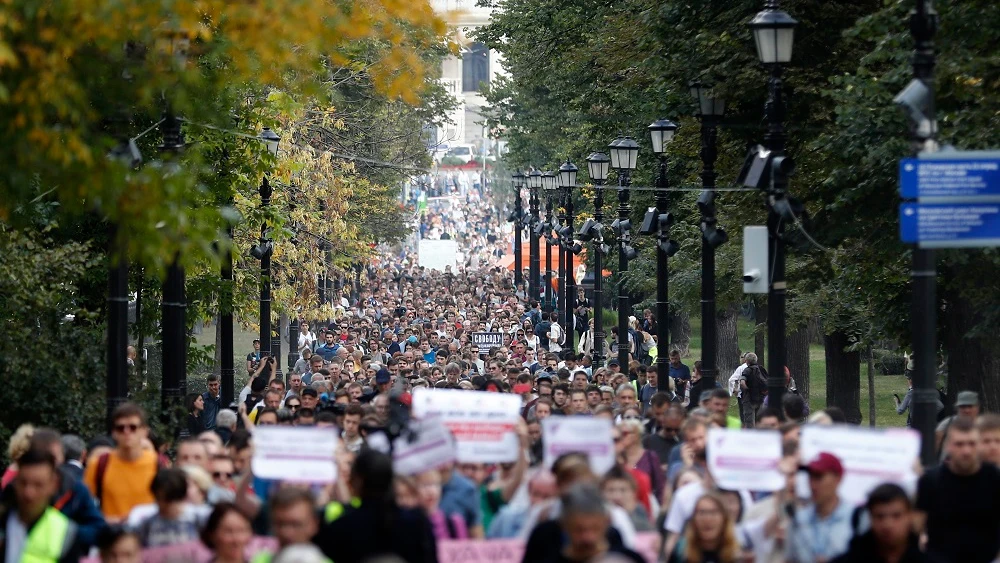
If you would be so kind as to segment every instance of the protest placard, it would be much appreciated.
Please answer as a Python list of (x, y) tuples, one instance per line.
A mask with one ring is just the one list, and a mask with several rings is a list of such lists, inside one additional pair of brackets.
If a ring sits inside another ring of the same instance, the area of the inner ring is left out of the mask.
[(481, 350), (486, 351), (503, 346), (503, 334), (499, 332), (472, 332), (470, 336), (471, 343), (480, 347)]
[[(524, 541), (517, 539), (495, 539), (486, 541), (480, 540), (438, 540), (437, 545), (438, 562), (443, 563), (517, 563), (522, 560), (525, 549)], [(657, 561), (658, 534), (650, 532), (636, 534), (634, 550), (650, 563)]]
[(492, 463), (516, 461), (519, 455), (520, 443), (515, 430), (519, 419), (522, 402), (520, 396), (508, 394), (483, 392), (470, 393), (460, 390), (417, 388), (412, 397), (413, 417), (420, 419), (439, 415), (454, 437), (456, 442), (456, 456), (458, 461), (470, 463)]
[(411, 421), (408, 431), (393, 441), (393, 464), (395, 473), (403, 475), (416, 475), (452, 462), (456, 460), (456, 448), (454, 439), (447, 427), (439, 417), (432, 417), (419, 421)]
[(709, 429), (706, 447), (708, 468), (717, 485), (721, 488), (732, 490), (773, 491), (783, 488), (786, 479), (779, 469), (782, 449), (780, 433), (776, 430), (733, 430), (718, 428)]
[(315, 427), (266, 426), (257, 426), (253, 433), (254, 449), (252, 468), (254, 475), (261, 478), (314, 483), (327, 483), (335, 481), (337, 474), (335, 455), (338, 439), (335, 429)]
[(546, 467), (550, 468), (556, 459), (563, 454), (574, 452), (585, 453), (589, 458), (591, 467), (599, 476), (615, 465), (615, 452), (612, 437), (612, 423), (609, 419), (593, 417), (560, 416), (547, 418), (542, 421), (543, 445), (543, 461)]
[[(912, 429), (875, 429), (844, 425), (822, 426), (808, 425), (803, 428), (800, 438), (800, 455), (803, 465), (807, 464), (821, 452), (828, 452), (838, 457), (845, 468), (845, 474), (838, 491), (841, 499), (853, 504), (864, 503), (869, 492), (877, 485), (888, 482), (899, 484), (910, 493), (914, 493), (917, 479), (914, 466), (920, 451), (920, 435)], [(800, 496), (808, 496), (808, 479), (803, 474), (796, 485)]]

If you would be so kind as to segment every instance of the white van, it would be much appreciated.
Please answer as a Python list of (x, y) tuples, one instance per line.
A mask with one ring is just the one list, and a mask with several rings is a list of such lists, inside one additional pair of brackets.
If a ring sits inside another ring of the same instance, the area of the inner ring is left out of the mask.
[(473, 161), (475, 156), (475, 148), (471, 145), (458, 145), (453, 147), (447, 152), (446, 156), (460, 159), (466, 164)]

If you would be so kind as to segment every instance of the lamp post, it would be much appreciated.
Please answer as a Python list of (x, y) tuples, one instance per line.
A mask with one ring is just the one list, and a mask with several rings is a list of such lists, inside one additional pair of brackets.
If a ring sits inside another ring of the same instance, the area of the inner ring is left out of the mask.
[[(110, 228), (110, 245), (111, 251), (108, 283), (108, 335), (106, 347), (107, 370), (106, 377), (106, 418), (109, 429), (111, 424), (111, 415), (118, 406), (125, 401), (128, 393), (128, 375), (127, 356), (128, 336), (127, 332), (128, 316), (128, 264), (123, 245), (117, 239), (119, 235), (117, 227)], [(141, 289), (137, 294), (136, 305), (137, 316), (136, 323), (138, 327), (141, 293)], [(140, 362), (143, 349), (141, 340), (137, 345)]]
[[(937, 462), (935, 454), (935, 435), (938, 395), (936, 391), (936, 335), (937, 325), (936, 260), (934, 251), (915, 247), (912, 251), (911, 273), (912, 283), (911, 308), (911, 328), (914, 358), (913, 399), (913, 427), (921, 433), (921, 459), (924, 466), (929, 467)], [(912, 90), (922, 91), (924, 104), (922, 115), (916, 119), (911, 109), (913, 147), (916, 154), (924, 150), (936, 151), (936, 126), (934, 88), (935, 50), (933, 40), (938, 24), (938, 15), (928, 0), (917, 0), (915, 10), (910, 13), (910, 27), (915, 46), (912, 62), (914, 79), (895, 101), (906, 106), (905, 95)]]
[(656, 180), (655, 198), (657, 215), (656, 224), (658, 239), (656, 268), (657, 284), (656, 288), (657, 356), (655, 360), (657, 371), (657, 391), (669, 391), (669, 360), (667, 347), (669, 340), (669, 277), (668, 260), (676, 252), (677, 246), (669, 240), (669, 227), (672, 220), (669, 211), (669, 197), (667, 175), (667, 162), (666, 147), (672, 140), (678, 126), (669, 120), (661, 119), (651, 124), (648, 128), (650, 133), (653, 153), (658, 157), (659, 165)]
[[(279, 352), (272, 350), (273, 345), (271, 323), (271, 257), (273, 253), (273, 243), (268, 236), (268, 224), (266, 220), (262, 223), (259, 243), (251, 251), (251, 255), (261, 261), (259, 312), (261, 352), (263, 356), (274, 356), (277, 363)], [(280, 139), (271, 129), (265, 129), (261, 136), (270, 155), (276, 158)], [(273, 191), (268, 176), (264, 174), (259, 190), (262, 208), (266, 211), (269, 206)]]
[(769, 255), (771, 276), (768, 295), (768, 388), (769, 404), (779, 405), (785, 390), (784, 369), (786, 365), (785, 318), (786, 285), (785, 276), (785, 243), (783, 239), (784, 222), (775, 205), (787, 204), (785, 190), (785, 174), (775, 173), (776, 165), (785, 155), (786, 134), (783, 125), (785, 109), (782, 94), (782, 71), (784, 66), (790, 62), (793, 50), (794, 32), (797, 21), (780, 9), (778, 0), (768, 0), (763, 11), (759, 12), (749, 24), (753, 33), (759, 60), (769, 70), (768, 97), (765, 108), (768, 127), (763, 142), (772, 155), (772, 180), (768, 195), (769, 208), (768, 221), (769, 240), (771, 251)]
[(539, 205), (538, 192), (542, 184), (541, 172), (536, 169), (530, 172), (528, 176), (530, 224), (529, 239), (530, 243), (529, 250), (529, 302), (539, 299), (540, 257), (539, 252), (539, 235), (537, 226), (539, 222)]
[(514, 191), (514, 256), (515, 264), (514, 279), (516, 288), (523, 286), (522, 243), (523, 215), (521, 192), (524, 185), (525, 177), (523, 173), (517, 171), (512, 176)]
[(603, 367), (604, 353), (603, 306), (604, 302), (603, 291), (603, 258), (605, 253), (603, 235), (603, 187), (607, 179), (610, 165), (610, 158), (603, 153), (595, 152), (587, 157), (588, 173), (595, 186), (594, 201), (594, 216), (596, 236), (592, 235), (594, 254), (594, 286), (593, 293), (594, 297), (593, 316), (594, 320), (592, 365), (596, 368)]
[[(233, 315), (234, 301), (233, 265), (232, 248), (227, 248), (223, 254), (221, 271), (222, 287), (220, 302), (220, 396), (222, 404), (227, 407), (233, 402), (235, 395), (234, 336), (234, 319)], [(233, 238), (233, 226), (230, 222), (227, 226), (227, 237), (231, 244)]]
[(559, 184), (563, 191), (564, 195), (566, 217), (565, 224), (561, 229), (561, 237), (566, 240), (565, 254), (566, 258), (565, 277), (560, 285), (565, 285), (565, 303), (564, 307), (566, 339), (564, 348), (574, 351), (575, 321), (574, 307), (576, 295), (576, 284), (574, 272), (574, 254), (580, 251), (581, 247), (575, 244), (573, 238), (573, 222), (574, 218), (573, 197), (573, 192), (577, 182), (578, 168), (568, 160), (559, 168)]
[[(162, 345), (161, 415), (164, 422), (170, 424), (186, 390), (186, 358), (187, 354), (185, 272), (177, 253), (168, 267), (162, 291), (161, 313)], [(160, 148), (161, 153), (168, 155), (177, 155), (185, 146), (180, 120), (167, 108), (162, 126), (163, 143)]]
[(701, 252), (702, 266), (701, 301), (702, 329), (702, 376), (713, 379), (717, 378), (717, 333), (715, 263), (715, 249), (728, 240), (728, 235), (723, 229), (717, 226), (714, 203), (716, 174), (714, 170), (714, 164), (717, 157), (716, 141), (718, 123), (724, 113), (725, 104), (723, 99), (716, 96), (711, 88), (696, 81), (691, 88), (691, 92), (698, 104), (697, 116), (701, 123), (701, 148), (700, 155), (703, 165), (701, 176), (703, 190), (697, 203), (701, 214), (702, 246)]
[(560, 324), (565, 322), (567, 296), (566, 287), (567, 263), (568, 265), (567, 252), (568, 252), (563, 231), (566, 221), (566, 195), (561, 184), (561, 173), (556, 171), (555, 175), (557, 192), (555, 196), (556, 200), (558, 222), (555, 226), (555, 233), (554, 237), (558, 253), (558, 276), (559, 284), (556, 290), (556, 301), (555, 308), (560, 314)]
[(553, 203), (552, 199), (555, 192), (556, 177), (552, 172), (547, 171), (542, 174), (542, 187), (545, 193), (546, 199), (545, 211), (546, 211), (545, 233), (546, 243), (546, 273), (544, 277), (545, 282), (543, 311), (550, 314), (554, 309), (552, 290), (552, 246), (551, 232), (553, 224)]
[(637, 157), (639, 148), (637, 142), (630, 136), (616, 138), (609, 146), (611, 166), (618, 172), (618, 190), (619, 214), (618, 218), (619, 256), (618, 305), (618, 361), (623, 372), (627, 373), (629, 364), (628, 321), (631, 311), (624, 278), (628, 270), (629, 259), (634, 258), (634, 250), (630, 245), (630, 196), (631, 172), (636, 169)]

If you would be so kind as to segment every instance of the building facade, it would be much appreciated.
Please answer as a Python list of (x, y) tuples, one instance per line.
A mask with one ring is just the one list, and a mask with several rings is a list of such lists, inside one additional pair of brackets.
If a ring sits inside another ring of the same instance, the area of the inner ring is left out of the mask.
[(460, 54), (449, 56), (442, 63), (442, 81), (447, 91), (456, 99), (456, 107), (449, 117), (451, 122), (437, 128), (432, 144), (451, 147), (459, 145), (471, 145), (475, 147), (477, 154), (481, 154), (484, 140), (484, 118), (481, 112), (487, 103), (482, 93), (484, 86), (490, 84), (502, 70), (498, 54), (472, 39), (474, 30), (489, 23), (493, 8), (477, 6), (476, 0), (431, 0), (432, 6), (445, 20), (452, 31), (454, 40), (460, 47)]

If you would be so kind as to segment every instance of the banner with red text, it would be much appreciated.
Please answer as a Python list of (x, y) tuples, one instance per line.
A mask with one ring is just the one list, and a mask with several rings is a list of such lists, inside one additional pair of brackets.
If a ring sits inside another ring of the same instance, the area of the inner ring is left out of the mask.
[(460, 390), (418, 388), (413, 392), (412, 403), (414, 417), (420, 419), (432, 416), (440, 416), (455, 438), (457, 461), (468, 463), (495, 463), (517, 461), (520, 445), (516, 432), (522, 401), (520, 396), (509, 394), (483, 392), (471, 393)]

